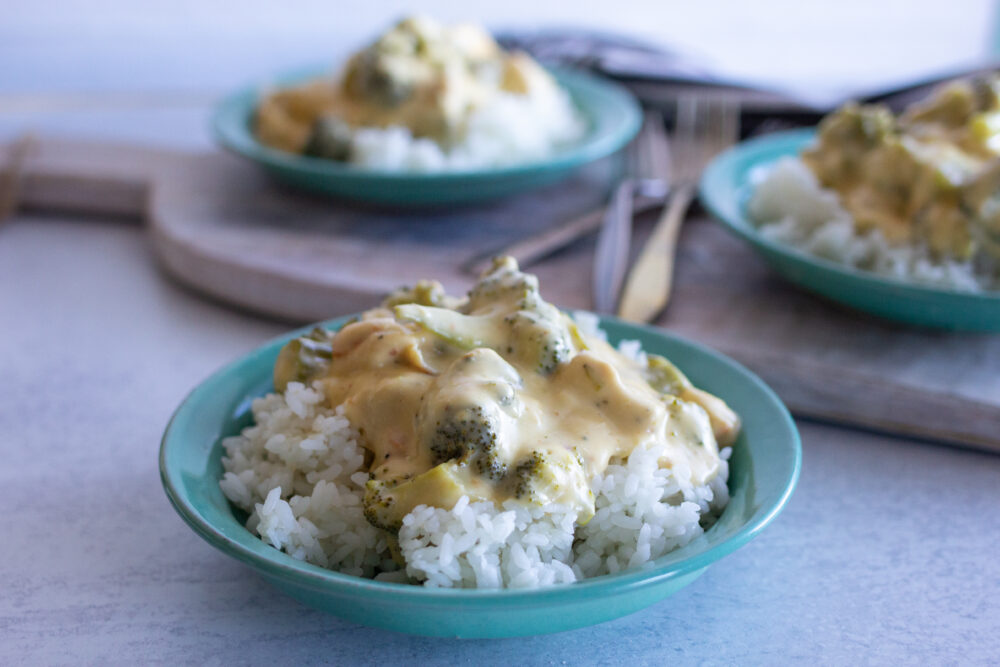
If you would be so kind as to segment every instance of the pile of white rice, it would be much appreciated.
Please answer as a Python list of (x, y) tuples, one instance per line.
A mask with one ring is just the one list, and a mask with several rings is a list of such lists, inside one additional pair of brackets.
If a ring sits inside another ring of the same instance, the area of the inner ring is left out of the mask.
[(790, 157), (750, 174), (754, 192), (749, 203), (749, 215), (760, 227), (761, 234), (767, 238), (794, 246), (820, 257), (885, 276), (926, 285), (973, 292), (1000, 288), (1000, 271), (982, 252), (973, 260), (963, 262), (934, 259), (925, 245), (891, 245), (878, 229), (862, 234), (856, 233), (853, 219), (840, 203), (837, 193), (821, 187), (814, 175), (799, 159)]
[(360, 128), (353, 133), (350, 163), (374, 169), (420, 172), (434, 172), (502, 166), (544, 159), (560, 147), (578, 141), (584, 134), (586, 123), (563, 89), (538, 90), (529, 95), (499, 93), (483, 108), (471, 114), (462, 141), (446, 150), (430, 138), (414, 138), (406, 127), (394, 126), (383, 128)]
[[(624, 461), (615, 461), (592, 484), (597, 514), (583, 527), (575, 527), (575, 515), (565, 506), (526, 507), (510, 500), (498, 508), (487, 502), (470, 503), (464, 496), (451, 511), (420, 505), (405, 517), (397, 539), (406, 565), (402, 570), (392, 559), (384, 533), (370, 525), (363, 516), (362, 501), (368, 474), (363, 471), (364, 451), (342, 410), (325, 408), (320, 390), (291, 382), (284, 395), (270, 394), (252, 403), (255, 425), (224, 441), (224, 475), (220, 485), (227, 499), (250, 514), (246, 526), (265, 542), (299, 559), (349, 574), (434, 587), (527, 588), (575, 582), (580, 579), (647, 565), (650, 561), (695, 539), (721, 512), (729, 500), (727, 485), (729, 448), (724, 450), (719, 475), (705, 486), (691, 486), (686, 470), (667, 470), (657, 466), (664, 444), (637, 449)], [(637, 341), (620, 346), (627, 355), (642, 355)]]

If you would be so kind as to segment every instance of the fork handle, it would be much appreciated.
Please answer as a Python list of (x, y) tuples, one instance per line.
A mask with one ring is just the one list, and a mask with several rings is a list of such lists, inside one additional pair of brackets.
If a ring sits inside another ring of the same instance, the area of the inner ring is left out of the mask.
[[(576, 217), (497, 249), (477, 255), (463, 265), (463, 270), (477, 276), (491, 267), (493, 257), (507, 255), (514, 257), (522, 268), (530, 266), (582, 238), (599, 230), (606, 213), (607, 204), (605, 204)], [(662, 205), (665, 198), (648, 196), (636, 192), (633, 197), (633, 216), (649, 211)]]
[(592, 279), (593, 306), (597, 313), (613, 313), (619, 296), (627, 267), (632, 227), (634, 183), (628, 178), (618, 184), (607, 207), (599, 234), (595, 251)]
[(618, 315), (624, 319), (636, 322), (651, 322), (665, 308), (671, 295), (678, 234), (695, 192), (694, 185), (683, 185), (674, 189), (667, 205), (629, 275), (622, 298)]

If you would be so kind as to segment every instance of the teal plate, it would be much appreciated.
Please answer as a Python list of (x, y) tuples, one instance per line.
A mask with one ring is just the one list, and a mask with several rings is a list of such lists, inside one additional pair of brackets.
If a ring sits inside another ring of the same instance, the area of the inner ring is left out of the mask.
[[(555, 68), (553, 74), (586, 120), (587, 130), (580, 140), (557, 150), (545, 160), (495, 168), (431, 173), (418, 173), (367, 169), (326, 159), (301, 156), (270, 148), (257, 141), (251, 130), (251, 122), (263, 85), (248, 87), (225, 98), (216, 108), (212, 118), (212, 126), (216, 139), (223, 147), (260, 165), (280, 181), (305, 190), (352, 199), (391, 205), (437, 205), (471, 202), (508, 196), (563, 180), (584, 165), (611, 154), (623, 147), (634, 137), (641, 123), (641, 111), (634, 97), (621, 86), (582, 72)], [(266, 87), (286, 86), (327, 74), (325, 70), (313, 68), (278, 77)]]
[[(786, 407), (762, 381), (740, 365), (701, 346), (656, 330), (604, 317), (602, 324), (612, 341), (637, 338), (648, 351), (668, 356), (700, 387), (722, 396), (744, 419), (743, 431), (733, 449), (729, 486), (732, 499), (717, 523), (691, 544), (655, 560), (651, 568), (592, 578), (575, 584), (532, 590), (451, 590), (381, 582), (341, 574), (299, 561), (265, 544), (242, 526), (220, 489), (222, 438), (235, 434), (251, 423), (250, 402), (272, 389), (272, 367), (281, 345), (310, 329), (305, 328), (272, 341), (216, 372), (186, 397), (166, 428), (160, 451), (161, 478), (168, 497), (180, 516), (209, 544), (253, 568), (276, 587), (304, 603), (360, 624), (420, 635), (464, 637), (502, 637), (544, 634), (590, 625), (629, 614), (661, 600), (693, 581), (711, 564), (751, 540), (776, 516), (791, 494), (799, 474), (801, 455), (799, 436)], [(337, 328), (348, 318), (326, 321), (322, 326)]]
[(776, 133), (742, 143), (716, 157), (704, 171), (700, 185), (700, 198), (705, 207), (731, 231), (751, 244), (776, 271), (789, 280), (828, 298), (884, 318), (916, 325), (953, 330), (978, 331), (1000, 331), (1000, 292), (972, 293), (919, 285), (857, 269), (816, 256), (794, 247), (765, 238), (748, 218), (747, 207), (752, 191), (750, 175), (753, 170), (773, 163), (783, 157), (796, 155), (814, 139), (815, 130), (808, 129)]

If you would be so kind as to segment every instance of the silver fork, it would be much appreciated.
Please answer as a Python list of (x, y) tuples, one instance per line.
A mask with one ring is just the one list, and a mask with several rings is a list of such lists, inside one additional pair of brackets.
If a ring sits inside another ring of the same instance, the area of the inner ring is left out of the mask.
[(670, 176), (670, 161), (662, 115), (655, 111), (646, 111), (641, 131), (630, 147), (628, 173), (615, 189), (610, 200), (603, 219), (596, 246), (592, 278), (592, 291), (595, 312), (606, 313), (614, 312), (624, 279), (628, 261), (634, 209), (634, 199), (637, 195), (659, 200), (667, 195)]
[(686, 96), (678, 100), (676, 131), (670, 143), (670, 161), (673, 179), (668, 203), (628, 277), (622, 297), (618, 314), (625, 319), (638, 322), (650, 322), (665, 308), (671, 295), (677, 238), (683, 220), (694, 197), (699, 177), (707, 163), (722, 150), (735, 143), (739, 137), (739, 106), (724, 98), (701, 99), (696, 96)]

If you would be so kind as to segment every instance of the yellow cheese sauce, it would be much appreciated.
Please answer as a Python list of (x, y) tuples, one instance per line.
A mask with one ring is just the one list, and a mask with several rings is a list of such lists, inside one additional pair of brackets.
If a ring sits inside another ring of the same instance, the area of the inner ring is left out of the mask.
[(255, 132), (260, 142), (280, 150), (343, 159), (338, 153), (351, 128), (400, 126), (408, 129), (414, 137), (429, 137), (445, 147), (460, 138), (470, 114), (489, 102), (497, 93), (528, 94), (541, 89), (556, 89), (553, 78), (525, 53), (505, 53), (485, 31), (473, 25), (444, 26), (426, 18), (408, 18), (397, 24), (364, 49), (351, 57), (338, 77), (313, 81), (271, 93), (260, 100), (255, 119)]
[(995, 78), (955, 82), (939, 90), (936, 95), (896, 117), (886, 107), (849, 104), (824, 119), (820, 125), (816, 145), (803, 153), (802, 158), (823, 186), (835, 190), (861, 233), (878, 229), (891, 244), (924, 244), (937, 259), (968, 260), (981, 250), (1000, 258), (1000, 81)]
[(720, 444), (731, 444), (739, 429), (739, 418), (719, 399), (695, 388), (668, 361), (652, 355), (646, 363), (627, 358), (602, 340), (581, 334), (573, 320), (541, 298), (535, 277), (521, 272), (512, 258), (498, 259), (463, 301), (448, 299), (438, 285), (424, 282), (416, 289), (392, 296), (383, 308), (372, 310), (335, 333), (318, 331), (285, 347), (275, 367), (275, 385), (280, 392), (291, 381), (319, 382), (329, 406), (342, 405), (369, 456), (370, 479), (365, 499), (366, 517), (375, 525), (394, 532), (407, 513), (420, 503), (449, 509), (462, 495), (499, 504), (511, 498), (530, 504), (562, 503), (575, 510), (581, 524), (595, 513), (590, 483), (614, 459), (626, 458), (634, 448), (650, 443), (668, 444), (660, 464), (695, 485), (705, 484), (718, 473)]

